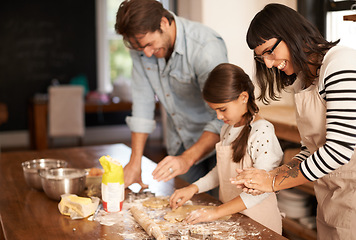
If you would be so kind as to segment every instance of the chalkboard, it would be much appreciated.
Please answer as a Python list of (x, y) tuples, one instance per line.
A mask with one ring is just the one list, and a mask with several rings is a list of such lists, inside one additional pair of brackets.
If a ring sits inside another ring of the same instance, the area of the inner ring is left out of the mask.
[(95, 0), (63, 0), (59, 1), (37, 0), (26, 1), (18, 0), (2, 2), (0, 9), (0, 101), (8, 105), (9, 119), (7, 123), (0, 126), (0, 131), (28, 129), (27, 115), (29, 100), (37, 93), (46, 93), (53, 79), (57, 79), (61, 84), (66, 84), (75, 76), (83, 74), (87, 77), (90, 90), (96, 90), (96, 43)]

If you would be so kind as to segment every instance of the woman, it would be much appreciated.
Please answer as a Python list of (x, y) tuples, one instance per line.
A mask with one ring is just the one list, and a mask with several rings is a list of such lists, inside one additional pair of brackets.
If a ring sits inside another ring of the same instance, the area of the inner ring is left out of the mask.
[(240, 212), (278, 233), (282, 234), (282, 222), (275, 194), (267, 193), (257, 196), (252, 196), (236, 189), (234, 185), (230, 184), (230, 178), (235, 175), (235, 169), (252, 166), (260, 169), (271, 170), (279, 166), (282, 159), (283, 153), (271, 123), (263, 119), (257, 114), (258, 108), (255, 102), (254, 86), (248, 75), (238, 66), (227, 63), (223, 63), (214, 68), (210, 74), (203, 88), (203, 96), (208, 105), (217, 112), (217, 117), (225, 122), (220, 132), (220, 142), (216, 144), (217, 166), (206, 175), (187, 187), (176, 190), (170, 199), (170, 204), (173, 209), (182, 205), (195, 194), (208, 191), (219, 186), (219, 199), (224, 204), (211, 209), (201, 209), (193, 212), (184, 220), (188, 223), (193, 224), (201, 222), (213, 221), (224, 216)]
[(247, 35), (247, 42), (250, 48), (254, 50), (256, 65), (256, 75), (258, 84), (261, 89), (260, 99), (265, 102), (278, 99), (278, 94), (287, 86), (292, 84), (295, 92), (295, 99), (298, 129), (302, 140), (301, 152), (289, 163), (269, 172), (252, 168), (241, 170), (236, 178), (231, 181), (239, 187), (244, 184), (249, 191), (255, 193), (259, 191), (270, 192), (293, 187), (314, 180), (315, 192), (318, 203), (317, 216), (317, 225), (318, 239), (352, 239), (356, 234), (356, 173), (356, 156), (354, 152), (356, 140), (356, 50), (340, 46), (336, 46), (338, 42), (329, 42), (324, 39), (315, 27), (293, 9), (279, 4), (269, 4), (255, 16), (249, 27)]

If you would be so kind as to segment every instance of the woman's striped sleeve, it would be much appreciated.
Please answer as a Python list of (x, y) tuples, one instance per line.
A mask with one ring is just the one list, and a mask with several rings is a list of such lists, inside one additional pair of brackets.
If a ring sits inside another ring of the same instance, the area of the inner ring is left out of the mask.
[[(310, 156), (305, 161), (301, 163), (301, 171), (305, 177), (311, 181), (318, 179), (331, 172), (343, 165), (348, 163), (354, 151), (356, 143), (356, 65), (355, 63), (355, 68), (335, 71), (327, 76), (323, 79), (324, 89), (319, 89), (321, 97), (326, 101), (327, 112), (326, 113), (326, 143)], [(355, 53), (354, 61), (356, 62), (356, 55)], [(351, 61), (345, 59), (341, 61)]]

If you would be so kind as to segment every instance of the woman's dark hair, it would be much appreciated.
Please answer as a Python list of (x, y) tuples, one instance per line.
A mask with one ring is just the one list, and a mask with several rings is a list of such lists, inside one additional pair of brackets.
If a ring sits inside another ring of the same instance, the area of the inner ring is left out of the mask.
[(162, 17), (166, 17), (170, 25), (174, 19), (173, 15), (167, 10), (163, 8), (163, 5), (159, 1), (153, 0), (124, 0), (120, 5), (116, 16), (116, 20), (115, 29), (117, 33), (122, 35), (124, 40), (125, 45), (132, 49), (129, 39), (135, 39), (136, 34), (145, 34), (149, 32), (153, 32), (158, 31), (162, 32), (161, 27), (161, 21)]
[(246, 152), (247, 143), (251, 128), (250, 124), (254, 116), (259, 110), (255, 102), (254, 90), (254, 86), (249, 76), (239, 67), (235, 65), (227, 63), (222, 63), (215, 67), (210, 73), (203, 89), (203, 97), (207, 102), (214, 103), (225, 103), (237, 100), (242, 92), (247, 92), (249, 96), (247, 104), (247, 112), (243, 116), (245, 125), (238, 137), (232, 142), (233, 156), (233, 161), (238, 162), (242, 159)]
[[(318, 68), (322, 65), (322, 61), (324, 56), (329, 49), (336, 45), (340, 41), (332, 42), (326, 41), (317, 29), (317, 28), (296, 11), (286, 6), (279, 4), (268, 4), (258, 13), (255, 16), (251, 22), (246, 37), (247, 43), (250, 49), (254, 49), (268, 40), (272, 38), (280, 39), (284, 41), (289, 49), (293, 66), (296, 73), (301, 72), (303, 76), (306, 85), (311, 85), (317, 76), (309, 70), (308, 64), (314, 65)], [(265, 64), (255, 61), (256, 65), (256, 71), (257, 83), (261, 90), (260, 96), (257, 98), (267, 104), (271, 100), (278, 100), (278, 93), (287, 86), (292, 84), (296, 78), (296, 74), (288, 75), (274, 67), (268, 69)]]

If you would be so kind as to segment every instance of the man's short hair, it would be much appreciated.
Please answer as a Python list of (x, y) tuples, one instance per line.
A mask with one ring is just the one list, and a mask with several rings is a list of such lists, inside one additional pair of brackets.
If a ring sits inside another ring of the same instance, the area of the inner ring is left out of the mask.
[(117, 33), (122, 35), (124, 40), (125, 45), (132, 48), (131, 44), (129, 39), (136, 39), (136, 35), (141, 34), (145, 34), (149, 32), (161, 31), (161, 21), (162, 17), (166, 17), (170, 24), (174, 19), (173, 15), (167, 10), (163, 8), (163, 5), (159, 1), (153, 0), (124, 0), (120, 5), (116, 16), (116, 20), (115, 29)]

